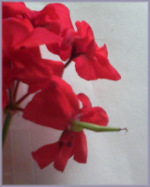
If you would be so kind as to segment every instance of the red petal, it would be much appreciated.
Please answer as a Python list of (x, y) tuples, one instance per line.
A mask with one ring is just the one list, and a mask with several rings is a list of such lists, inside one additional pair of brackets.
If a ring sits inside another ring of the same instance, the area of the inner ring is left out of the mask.
[(59, 153), (56, 158), (55, 161), (54, 167), (59, 170), (62, 171), (64, 171), (65, 168), (68, 160), (73, 154), (72, 153), (74, 149), (74, 132), (66, 130), (66, 132), (65, 130), (61, 136), (60, 140), (60, 144), (61, 148)]
[(23, 46), (24, 47), (34, 47), (44, 44), (54, 44), (60, 42), (62, 39), (57, 35), (51, 32), (44, 28), (40, 27), (36, 28), (27, 36), (25, 40), (17, 45), (16, 48), (19, 48)]
[(92, 29), (89, 24), (84, 21), (82, 22), (76, 22), (77, 27), (79, 36), (80, 37), (75, 39), (74, 44), (76, 48), (76, 56), (78, 57), (73, 60), (76, 62), (76, 70), (79, 75), (80, 76), (85, 79), (88, 80), (95, 80), (100, 78), (104, 78), (114, 80), (119, 80), (121, 77), (119, 73), (117, 71), (109, 62), (108, 58), (108, 53), (106, 45), (102, 46), (104, 47), (99, 48), (95, 41)]
[(56, 75), (60, 77), (62, 77), (64, 70), (64, 63), (60, 61), (56, 61), (43, 59), (42, 62), (43, 60), (43, 64), (44, 62), (47, 66), (47, 69), (49, 66), (52, 70), (54, 75)]
[(71, 57), (72, 48), (72, 44), (77, 34), (76, 33), (74, 30), (75, 29), (69, 29), (64, 32), (62, 37), (63, 41), (64, 42), (57, 43), (57, 45), (52, 45), (54, 46), (47, 45), (48, 50), (49, 50), (53, 53), (59, 55), (62, 60), (65, 61), (69, 58)]
[(73, 43), (77, 35), (77, 33), (73, 30), (75, 29), (70, 29), (66, 30), (66, 31), (63, 36), (63, 41), (60, 47), (58, 54), (62, 60), (66, 61), (67, 59), (71, 58), (72, 53), (75, 53), (71, 50), (73, 50), (73, 47), (74, 43)]
[(42, 58), (41, 60), (41, 55), (39, 49), (40, 48), (34, 48), (30, 49), (25, 49), (19, 50), (11, 54), (11, 60), (16, 71), (15, 78), (29, 85), (29, 92), (36, 92), (36, 91), (44, 88), (48, 85), (51, 80), (51, 79), (53, 72), (51, 65), (47, 62), (45, 62)]
[(3, 43), (5, 44), (3, 44), (5, 48), (4, 50), (8, 50), (11, 47), (15, 48), (17, 44), (23, 41), (27, 37), (31, 30), (32, 30), (31, 25), (30, 26), (28, 21), (28, 23), (21, 20), (20, 20), (13, 18), (14, 19), (9, 19), (3, 20)]
[(17, 17), (20, 13), (22, 15), (31, 11), (31, 10), (27, 8), (24, 2), (2, 2), (3, 18), (13, 17)]
[(54, 61), (45, 59), (41, 59), (41, 56), (39, 48), (32, 48), (30, 49), (23, 49), (11, 54), (11, 59), (13, 63), (18, 71), (15, 75), (15, 78), (20, 80), (29, 85), (29, 92), (36, 92), (37, 90), (45, 88), (49, 83), (51, 80), (52, 75), (62, 76), (64, 69), (64, 65), (62, 62), (58, 61)]
[(100, 54), (106, 56), (104, 57), (108, 58), (108, 50), (106, 44), (103, 44), (105, 45), (99, 48), (98, 46), (98, 52), (100, 52)]
[(58, 77), (53, 77), (53, 81), (51, 82), (49, 87), (45, 90), (35, 95), (35, 96), (32, 100), (27, 106), (24, 111), (24, 117), (27, 119), (39, 124), (57, 129), (64, 130), (68, 126), (71, 119), (78, 113), (79, 109), (79, 105), (77, 96), (74, 93), (70, 85), (65, 82), (65, 81)]
[(87, 146), (87, 142), (85, 133), (82, 131), (78, 133), (76, 133), (76, 137), (75, 144), (77, 145), (76, 147), (76, 151), (74, 156), (74, 160), (76, 160), (78, 162), (82, 163), (86, 163), (87, 161), (87, 153), (88, 151)]
[(41, 169), (45, 168), (47, 166), (53, 162), (58, 154), (60, 150), (59, 142), (57, 142), (55, 143), (46, 145), (38, 149), (37, 151), (33, 152), (32, 153), (33, 158), (35, 159)]
[(103, 71), (102, 78), (106, 78), (112, 80), (120, 80), (121, 78), (121, 76), (117, 70), (110, 64), (109, 60), (99, 53), (98, 52), (97, 57), (99, 63), (101, 62), (102, 70), (100, 71)]
[(92, 123), (95, 124), (102, 126), (107, 126), (108, 122), (109, 122), (109, 118), (106, 112), (103, 108), (99, 107), (94, 107), (92, 108), (87, 108), (82, 110), (82, 115), (80, 119), (81, 121), (86, 122)]
[(91, 40), (92, 39), (93, 41), (94, 37), (93, 31), (91, 27), (87, 22), (83, 21), (82, 22), (78, 21), (77, 20), (76, 24), (78, 32), (81, 38), (82, 36), (82, 38), (86, 37)]
[(70, 16), (70, 11), (64, 4), (58, 3), (54, 3), (47, 6), (52, 7), (53, 7), (55, 11), (56, 14), (58, 15), (61, 27), (61, 32), (62, 32), (66, 29), (70, 28), (74, 28), (73, 27)]
[(70, 155), (72, 151), (73, 147), (67, 145), (67, 144), (63, 144), (65, 145), (62, 145), (62, 147), (60, 151), (55, 160), (54, 167), (59, 170), (63, 172), (65, 168), (69, 158), (70, 158)]
[(62, 41), (61, 37), (57, 35), (52, 32), (48, 31), (46, 28), (38, 27), (34, 29), (33, 28), (33, 27), (29, 21), (30, 20), (25, 19), (23, 20), (19, 20), (15, 18), (7, 20), (4, 19), (3, 22), (3, 40), (4, 44), (3, 45), (8, 48), (10, 48), (10, 46), (16, 49), (20, 48), (21, 47), (36, 47), (40, 45), (45, 44), (53, 45), (61, 42)]
[(85, 94), (81, 93), (77, 95), (80, 100), (82, 103), (83, 104), (83, 108), (87, 108), (92, 107), (92, 104), (90, 100)]
[(52, 22), (50, 21), (54, 20), (57, 20), (58, 18), (58, 16), (55, 11), (54, 6), (53, 8), (51, 4), (50, 4), (46, 6), (42, 9), (42, 10), (38, 12), (38, 14), (33, 23), (36, 27), (38, 26), (42, 26), (44, 25), (45, 27), (46, 23)]
[(93, 57), (93, 56), (95, 53), (96, 49), (96, 45), (94, 36), (93, 31), (91, 27), (87, 22), (83, 21), (81, 22), (77, 21), (76, 24), (78, 31), (79, 32), (77, 32), (80, 38), (77, 38), (75, 42), (76, 46), (76, 53), (79, 54), (85, 54), (89, 57)]
[[(59, 23), (60, 27), (59, 32), (63, 32), (64, 30), (69, 28), (73, 28), (73, 27), (70, 17), (70, 12), (68, 8), (64, 5), (60, 3), (51, 3), (53, 4), (48, 4), (48, 5), (44, 7), (44, 9), (39, 12), (39, 14), (35, 20), (36, 27), (37, 26), (42, 26), (44, 24), (46, 27), (47, 29), (47, 24), (50, 23), (54, 22)], [(48, 28), (52, 31), (54, 29), (52, 28)]]
[(76, 63), (76, 70), (79, 75), (80, 76), (85, 79), (88, 80), (95, 80), (99, 78), (104, 79), (104, 78), (106, 79), (115, 80), (119, 80), (121, 77), (117, 70), (110, 64), (107, 58), (102, 55), (98, 54), (96, 54), (98, 55), (92, 58), (88, 58), (88, 57), (83, 55), (74, 60)]

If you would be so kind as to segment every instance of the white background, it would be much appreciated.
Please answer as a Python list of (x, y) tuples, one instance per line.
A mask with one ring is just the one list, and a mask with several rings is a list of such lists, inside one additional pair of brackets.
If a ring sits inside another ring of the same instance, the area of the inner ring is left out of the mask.
[[(34, 124), (21, 118), (22, 113), (18, 113), (13, 119), (3, 153), (3, 184), (49, 184), (72, 185), (76, 184), (111, 185), (128, 185), (147, 184), (148, 176), (147, 177), (148, 169), (148, 94), (148, 27), (147, 29), (148, 22), (147, 18), (148, 14), (148, 4), (144, 2), (143, 3), (135, 2), (137, 3), (125, 2), (121, 3), (113, 2), (109, 3), (95, 2), (71, 2), (63, 4), (67, 5), (71, 12), (72, 23), (78, 20), (84, 20), (88, 22), (93, 29), (97, 43), (101, 46), (106, 43), (108, 47), (110, 63), (120, 72), (122, 79), (116, 82), (108, 80), (86, 81), (80, 78), (75, 71), (74, 62), (68, 67), (64, 75), (64, 79), (70, 83), (76, 93), (83, 92), (89, 96), (94, 106), (101, 106), (106, 110), (109, 116), (110, 120), (109, 126), (120, 127), (122, 128), (127, 127), (129, 131), (128, 133), (121, 132), (97, 133), (86, 130), (88, 145), (88, 164), (80, 164), (70, 159), (64, 172), (62, 173), (53, 168), (53, 164), (41, 171), (31, 156), (31, 152), (46, 144), (52, 143), (57, 140), (61, 132), (49, 128)], [(39, 3), (26, 3), (29, 8), (39, 10), (43, 8), (47, 3)], [(46, 59), (52, 57), (42, 46), (43, 55)], [(23, 84), (19, 94), (26, 92), (26, 88)]]

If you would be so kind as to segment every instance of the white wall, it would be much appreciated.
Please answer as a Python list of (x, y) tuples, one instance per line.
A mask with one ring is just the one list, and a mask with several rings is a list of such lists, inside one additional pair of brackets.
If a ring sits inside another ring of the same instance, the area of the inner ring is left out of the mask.
[[(3, 172), (4, 176), (3, 179), (5, 184), (50, 184), (71, 185), (75, 184), (112, 185), (128, 185), (147, 184), (148, 176), (148, 109), (148, 40), (148, 4), (144, 2), (142, 3), (134, 3), (128, 2), (124, 3), (92, 2), (68, 2), (64, 5), (67, 5), (71, 12), (72, 21), (75, 23), (76, 20), (85, 20), (91, 25), (95, 34), (96, 40), (101, 47), (106, 42), (109, 52), (109, 58), (113, 66), (119, 71), (122, 76), (121, 80), (117, 82), (106, 80), (86, 81), (78, 77), (75, 71), (73, 63), (68, 67), (64, 75), (64, 79), (68, 81), (73, 87), (76, 93), (83, 92), (89, 96), (94, 106), (101, 106), (107, 111), (110, 118), (109, 126), (117, 126), (122, 128), (127, 127), (129, 132), (125, 134), (124, 132), (104, 133), (95, 133), (91, 131), (85, 131), (87, 136), (88, 144), (88, 164), (79, 164), (72, 159), (70, 159), (64, 172), (62, 173), (54, 169), (53, 164), (41, 171), (36, 163), (32, 158), (30, 153), (35, 150), (44, 145), (53, 142), (59, 137), (60, 133), (52, 129), (34, 124), (21, 118), (21, 113), (15, 116), (13, 120), (8, 138), (4, 149)], [(30, 3), (25, 3), (32, 9), (41, 10), (47, 3)], [(43, 56), (49, 58), (48, 52), (42, 46)], [(22, 93), (26, 88), (23, 84)]]

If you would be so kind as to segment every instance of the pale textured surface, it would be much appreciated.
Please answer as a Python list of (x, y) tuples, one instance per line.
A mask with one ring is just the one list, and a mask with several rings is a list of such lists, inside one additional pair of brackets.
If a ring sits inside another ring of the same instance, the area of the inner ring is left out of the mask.
[[(106, 42), (109, 52), (109, 58), (111, 62), (122, 75), (122, 80), (117, 82), (106, 80), (101, 80), (88, 82), (78, 77), (75, 71), (73, 63), (69, 66), (64, 75), (64, 79), (71, 83), (76, 93), (83, 92), (89, 96), (94, 106), (101, 106), (107, 111), (110, 118), (110, 126), (126, 127), (130, 130), (127, 134), (123, 133), (96, 133), (89, 131), (85, 131), (87, 136), (88, 144), (88, 164), (77, 164), (74, 160), (70, 159), (64, 173), (55, 170), (52, 165), (41, 171), (31, 156), (31, 152), (46, 144), (53, 142), (57, 140), (61, 132), (53, 130), (49, 128), (36, 125), (21, 118), (21, 113), (15, 116), (12, 123), (10, 131), (4, 150), (4, 157), (3, 182), (6, 184), (58, 184), (63, 185), (84, 184), (103, 185), (101, 184), (112, 185), (128, 185), (147, 184), (148, 176), (147, 177), (148, 165), (148, 109), (147, 105), (148, 101), (148, 80), (147, 82), (148, 67), (147, 50), (148, 46), (147, 42), (148, 38), (147, 17), (147, 3), (85, 3), (82, 2), (78, 3), (64, 3), (70, 8), (73, 24), (77, 20), (86, 20), (92, 26), (97, 42), (101, 46)], [(27, 3), (27, 6), (33, 9), (39, 10), (44, 7), (47, 3)], [(43, 57), (52, 58), (43, 47)], [(23, 84), (22, 93), (27, 89)]]

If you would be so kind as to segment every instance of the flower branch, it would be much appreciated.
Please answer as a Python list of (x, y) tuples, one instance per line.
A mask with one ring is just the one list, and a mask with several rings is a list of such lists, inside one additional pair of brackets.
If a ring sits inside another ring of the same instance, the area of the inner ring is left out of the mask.
[[(5, 142), (12, 118), (15, 113), (21, 111), (24, 119), (29, 120), (40, 126), (53, 128), (57, 130), (61, 130), (62, 134), (59, 140), (55, 143), (46, 145), (33, 152), (32, 155), (41, 169), (46, 167), (53, 162), (55, 168), (61, 171), (65, 169), (68, 159), (73, 156), (74, 160), (81, 163), (87, 163), (87, 143), (84, 128), (96, 132), (108, 132), (126, 130), (126, 128), (122, 129), (113, 127), (107, 127), (109, 120), (107, 112), (101, 106), (93, 106), (87, 95), (83, 93), (76, 94), (73, 89), (72, 85), (63, 79), (64, 71), (73, 60), (75, 64), (75, 70), (80, 77), (88, 81), (101, 79), (105, 79), (117, 81), (121, 79), (121, 75), (112, 65), (108, 57), (108, 50), (106, 44), (99, 47), (95, 39), (93, 31), (89, 23), (85, 21), (75, 21), (76, 29), (70, 18), (70, 10), (64, 5), (60, 3), (54, 3), (46, 5), (43, 9), (38, 11), (32, 10), (26, 7), (25, 3), (15, 2), (2, 2), (3, 13), (2, 22), (3, 60), (2, 64), (3, 70), (3, 110), (5, 111), (6, 117), (3, 128), (3, 144)], [(40, 45), (46, 45), (47, 49), (52, 53), (59, 56), (61, 60), (59, 61), (48, 59), (44, 59), (41, 54)], [(22, 82), (29, 86), (28, 93), (23, 93), (20, 99), (16, 101), (19, 95), (18, 91), (21, 83)], [(25, 108), (22, 108), (21, 103), (32, 93), (34, 95), (30, 102), (27, 102)], [(80, 105), (82, 102), (82, 108)]]

